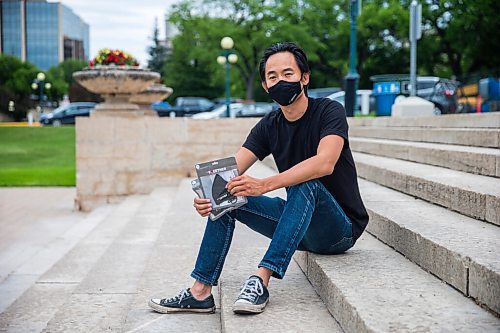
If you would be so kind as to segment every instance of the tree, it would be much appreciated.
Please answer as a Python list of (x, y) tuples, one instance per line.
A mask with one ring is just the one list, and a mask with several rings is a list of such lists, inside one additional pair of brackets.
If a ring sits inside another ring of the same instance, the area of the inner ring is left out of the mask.
[(152, 37), (153, 45), (149, 47), (148, 52), (150, 56), (148, 60), (148, 68), (154, 71), (161, 73), (165, 65), (166, 60), (167, 56), (167, 50), (165, 46), (161, 45), (159, 38), (159, 34), (158, 23), (157, 18), (155, 18), (154, 28)]
[(497, 55), (500, 51), (500, 40), (497, 36), (500, 29), (500, 22), (497, 17), (500, 10), (500, 5), (498, 1), (486, 0), (426, 0), (423, 5), (423, 15), (426, 28), (424, 37), (427, 41), (422, 45), (432, 60), (427, 66), (428, 71), (435, 72), (444, 67), (455, 76), (459, 77), (479, 71), (496, 71), (499, 75), (500, 60)]
[[(79, 59), (67, 59), (55, 66), (58, 73), (57, 75), (54, 73), (55, 76), (64, 80), (69, 87), (75, 82), (72, 76), (74, 72), (79, 71), (88, 66), (87, 61)], [(48, 70), (51, 72), (52, 68)]]
[(50, 68), (47, 74), (53, 84), (54, 89), (51, 89), (50, 96), (55, 100), (61, 100), (65, 94), (69, 96), (70, 101), (78, 101), (101, 102), (104, 100), (97, 94), (95, 94), (88, 91), (73, 79), (73, 72), (79, 71), (89, 65), (86, 61), (78, 59), (67, 59), (57, 65)]
[(35, 103), (29, 98), (32, 93), (31, 84), (39, 71), (37, 67), (27, 62), (23, 62), (15, 57), (7, 55), (0, 55), (0, 111), (7, 113), (8, 111), (8, 104), (11, 99), (15, 104), (15, 112), (12, 114), (17, 121), (25, 117), (26, 113)]
[[(234, 66), (238, 71), (231, 71), (231, 95), (245, 95), (247, 99), (254, 99), (256, 88), (261, 91), (258, 69), (258, 64), (264, 49), (272, 43), (284, 39), (291, 40), (293, 34), (298, 34), (304, 39), (308, 37), (306, 33), (296, 29), (292, 31), (283, 25), (283, 29), (276, 27), (277, 17), (274, 4), (268, 4), (262, 0), (229, 1), (212, 0), (203, 2), (203, 7), (196, 2), (183, 2), (175, 6), (168, 19), (176, 25), (180, 32), (173, 42), (173, 53), (167, 64), (165, 75), (167, 84), (173, 87), (175, 94), (191, 90), (185, 87), (186, 79), (180, 76), (188, 76), (194, 79), (196, 85), (198, 75), (204, 72), (202, 85), (207, 84), (201, 90), (193, 89), (198, 91), (205, 92), (207, 96), (215, 97), (222, 96), (224, 89), (224, 69), (214, 61), (221, 51), (219, 43), (223, 36), (231, 36), (235, 42), (234, 50), (238, 57), (238, 62)], [(193, 60), (199, 66), (192, 66)]]
[[(172, 57), (167, 64), (165, 73), (167, 82), (177, 93), (200, 92), (207, 96), (223, 95), (223, 68), (215, 65), (215, 59), (221, 52), (219, 42), (223, 36), (231, 36), (235, 41), (235, 50), (239, 58), (235, 71), (231, 71), (231, 92), (232, 96), (245, 95), (247, 99), (263, 100), (268, 98), (261, 88), (258, 72), (258, 63), (265, 48), (275, 41), (295, 41), (306, 50), (312, 72), (310, 87), (342, 86), (348, 69), (350, 27), (349, 0), (210, 0), (202, 1), (184, 1), (175, 6), (169, 16), (169, 20), (179, 28), (180, 34), (175, 38)], [(500, 58), (496, 56), (500, 49), (500, 39), (494, 37), (500, 29), (500, 21), (495, 16), (499, 9), (499, 2), (488, 0), (423, 0), (423, 35), (418, 44), (418, 75), (456, 76), (489, 69), (498, 75)], [(360, 88), (372, 88), (371, 76), (377, 74), (408, 73), (410, 60), (409, 36), (409, 7), (411, 0), (364, 0), (361, 15), (358, 19), (358, 39), (357, 48)]]
[[(31, 97), (38, 96), (37, 92), (33, 90), (31, 86), (37, 75), (41, 70), (29, 62), (23, 62), (16, 57), (5, 55), (0, 55), (0, 111), (4, 112), (8, 112), (8, 104), (11, 100), (15, 102), (15, 112), (13, 115), (17, 121), (24, 118), (28, 110), (36, 105), (35, 101)], [(44, 90), (44, 94), (52, 101), (58, 101), (62, 99), (65, 94), (68, 94), (68, 88), (73, 82), (72, 75), (74, 71), (80, 70), (86, 66), (86, 62), (81, 60), (68, 59), (53, 67), (44, 73), (47, 75), (45, 81), (51, 84), (51, 90)]]

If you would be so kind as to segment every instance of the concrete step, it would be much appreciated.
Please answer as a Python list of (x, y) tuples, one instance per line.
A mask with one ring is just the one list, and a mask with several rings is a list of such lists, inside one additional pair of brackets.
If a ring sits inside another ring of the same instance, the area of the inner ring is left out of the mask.
[(120, 331), (126, 313), (133, 298), (136, 294), (139, 280), (143, 272), (146, 260), (149, 256), (170, 205), (175, 188), (158, 188), (144, 199), (143, 203), (129, 219), (126, 225), (120, 232), (116, 232), (114, 241), (94, 265), (85, 277), (72, 292), (60, 309), (48, 323), (43, 332), (65, 332), (70, 330), (74, 332)]
[(349, 125), (354, 126), (392, 127), (443, 127), (466, 128), (500, 128), (500, 112), (494, 112), (490, 113), (485, 113), (455, 114), (451, 114), (436, 116), (412, 117), (387, 117), (365, 118), (348, 118)]
[(467, 296), (474, 298), (476, 302), (487, 307), (495, 313), (500, 314), (500, 258), (497, 254), (500, 250), (500, 228), (491, 224), (479, 221), (431, 204), (365, 180), (359, 180), (360, 190), (366, 207), (370, 215), (370, 220), (367, 229), (370, 233), (423, 268), (451, 285)]
[(468, 216), (500, 225), (500, 180), (496, 178), (470, 174), (453, 170), (411, 162), (353, 152), (358, 174), (362, 178), (377, 183), (442, 206)]
[[(249, 247), (249, 246), (232, 249), (226, 263), (219, 288), (221, 296), (221, 312), (222, 332), (234, 333), (239, 332), (306, 332), (343, 332), (339, 324), (331, 315), (324, 304), (294, 260), (291, 261), (284, 279), (280, 280), (271, 279), (269, 286), (270, 298), (269, 303), (264, 312), (257, 316), (235, 315), (232, 310), (233, 304), (239, 293), (241, 285), (254, 271), (268, 248)], [(237, 225), (240, 230), (244, 230), (241, 234), (249, 234), (250, 239), (254, 232), (245, 227)], [(244, 237), (247, 243), (256, 244)], [(235, 242), (233, 246), (241, 245)]]
[(460, 145), (478, 147), (500, 148), (500, 130), (497, 128), (480, 128), (460, 128), (406, 127), (380, 127), (358, 126), (351, 126), (349, 129), (349, 135), (353, 137), (359, 137), (409, 141), (422, 142), (438, 143)]
[[(205, 227), (206, 219), (198, 216), (192, 206), (193, 193), (190, 188), (189, 179), (185, 179), (180, 185), (173, 204), (142, 276), (139, 289), (125, 320), (123, 332), (149, 332), (182, 330), (192, 332), (253, 332), (258, 328), (271, 328), (277, 331), (296, 332), (311, 328), (315, 331), (324, 331), (341, 332), (339, 327), (302, 273), (292, 261), (286, 280), (273, 282), (271, 289), (273, 299), (265, 312), (257, 317), (236, 316), (232, 312), (232, 305), (239, 290), (240, 285), (255, 269), (269, 242), (266, 238), (237, 223), (230, 251), (218, 287), (212, 289), (217, 305), (216, 315), (164, 315), (153, 312), (146, 304), (150, 297), (171, 297), (181, 289), (192, 286), (193, 279), (189, 277), (194, 265)], [(272, 170), (259, 163), (249, 170), (250, 175), (262, 177), (266, 175), (275, 174)], [(294, 309), (288, 305), (293, 301), (298, 301)], [(284, 191), (278, 191), (271, 194), (282, 196)]]
[(28, 289), (10, 306), (0, 314), (0, 331), (17, 332), (41, 332), (46, 326), (48, 322), (66, 301), (78, 284), (86, 275), (110, 245), (114, 239), (143, 201), (143, 196), (131, 196), (122, 202), (89, 233), (52, 267), (39, 278), (37, 282)]
[(295, 257), (310, 281), (344, 331), (357, 333), (370, 332), (498, 332), (500, 328), (500, 320), (492, 314), (476, 305), (473, 300), (466, 298), (460, 293), (428, 273), (370, 235), (365, 233), (358, 241), (354, 248), (344, 254), (332, 256), (317, 255), (305, 252), (296, 252)]
[[(280, 280), (271, 279), (269, 287), (270, 301), (264, 313), (257, 316), (247, 316), (235, 315), (231, 310), (242, 283), (254, 272), (269, 246), (270, 240), (237, 222), (232, 243), (221, 278), (220, 287), (222, 332), (247, 332), (264, 331), (287, 332), (343, 332), (339, 325), (326, 308), (324, 304), (293, 259), (290, 264), (284, 279)], [(273, 169), (261, 163), (256, 163), (247, 173), (252, 176), (262, 178), (276, 174)], [(286, 193), (284, 188), (265, 194), (271, 197), (275, 196), (286, 198)]]
[(79, 215), (72, 219), (67, 216), (54, 222), (58, 227), (49, 226), (43, 221), (37, 221), (41, 223), (33, 226), (34, 234), (27, 235), (13, 244), (2, 252), (0, 265), (2, 273), (5, 277), (0, 283), (0, 313), (6, 309), (30, 287), (34, 284), (39, 277), (48, 270), (104, 219), (115, 207), (114, 205), (107, 205), (98, 208), (84, 218)]
[[(173, 203), (164, 219), (164, 223), (147, 261), (138, 286), (137, 293), (131, 300), (131, 306), (125, 313), (122, 331), (127, 333), (138, 332), (144, 333), (169, 332), (221, 332), (220, 307), (215, 314), (161, 314), (154, 311), (147, 305), (150, 298), (169, 298), (178, 294), (181, 289), (191, 287), (194, 280), (190, 277), (196, 258), (203, 234), (206, 221), (195, 212), (191, 202), (194, 194), (191, 189), (190, 180), (187, 179), (181, 182), (173, 198)], [(213, 292), (217, 304), (219, 305), (218, 289), (214, 287)]]
[(352, 137), (350, 139), (350, 146), (353, 151), (405, 160), (448, 168), (460, 171), (487, 176), (500, 177), (500, 149), (486, 148), (417, 142)]

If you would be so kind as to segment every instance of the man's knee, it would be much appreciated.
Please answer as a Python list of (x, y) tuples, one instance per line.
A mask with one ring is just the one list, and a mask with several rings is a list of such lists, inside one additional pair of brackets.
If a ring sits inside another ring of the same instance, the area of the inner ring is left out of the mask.
[(311, 180), (301, 183), (288, 187), (288, 192), (293, 192), (291, 193), (301, 190), (313, 191), (316, 188), (321, 185), (321, 183), (318, 179), (315, 179)]

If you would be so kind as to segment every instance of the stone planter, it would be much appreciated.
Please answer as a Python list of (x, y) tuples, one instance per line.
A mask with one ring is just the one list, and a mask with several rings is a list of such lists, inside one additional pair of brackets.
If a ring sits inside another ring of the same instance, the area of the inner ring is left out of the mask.
[(155, 102), (160, 101), (168, 97), (173, 93), (173, 89), (162, 84), (155, 83), (145, 90), (138, 93), (132, 95), (129, 101), (134, 104), (138, 105), (140, 109), (144, 111), (148, 115), (157, 116), (157, 113), (151, 109), (151, 104)]
[(119, 111), (123, 112), (142, 113), (138, 106), (129, 102), (131, 95), (136, 94), (144, 90), (160, 79), (160, 74), (149, 70), (136, 67), (126, 66), (96, 66), (91, 68), (86, 68), (73, 74), (73, 78), (86, 89), (94, 93), (100, 94), (106, 101), (97, 105), (96, 110), (92, 115), (97, 115), (106, 110), (106, 113)]

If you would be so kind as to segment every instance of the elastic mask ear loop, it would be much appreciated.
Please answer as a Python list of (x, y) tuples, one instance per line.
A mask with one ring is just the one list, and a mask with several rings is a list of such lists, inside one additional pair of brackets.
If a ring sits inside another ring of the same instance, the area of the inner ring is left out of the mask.
[(301, 91), (304, 91), (305, 96), (308, 97), (309, 97), (308, 94), (308, 84), (306, 85), (307, 84), (302, 84), (302, 80), (304, 77), (304, 73), (302, 73), (301, 76), (300, 82), (302, 87)]

